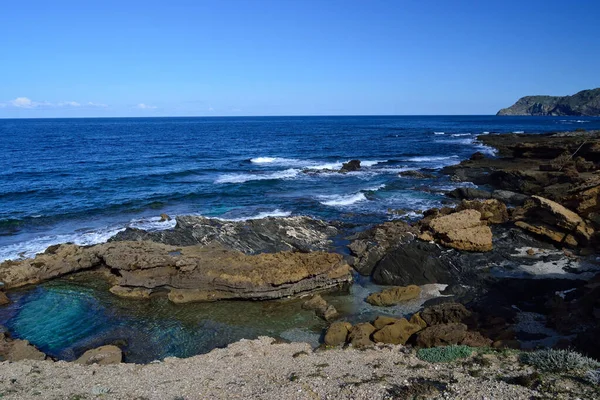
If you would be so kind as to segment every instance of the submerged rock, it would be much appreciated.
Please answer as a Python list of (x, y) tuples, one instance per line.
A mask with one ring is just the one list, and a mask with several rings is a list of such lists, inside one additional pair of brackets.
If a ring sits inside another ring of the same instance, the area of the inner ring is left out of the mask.
[(421, 288), (415, 285), (411, 285), (406, 287), (396, 287), (384, 290), (380, 292), (371, 294), (367, 297), (366, 301), (370, 304), (377, 306), (389, 306), (417, 298), (421, 292)]
[(196, 246), (176, 247), (148, 241), (134, 242), (114, 242), (88, 247), (61, 245), (51, 253), (46, 253), (18, 262), (9, 261), (0, 264), (0, 279), (10, 288), (37, 283), (69, 273), (103, 266), (109, 270), (116, 285), (111, 292), (130, 297), (140, 294), (143, 298), (149, 296), (148, 290), (161, 292), (166, 291), (170, 300), (179, 303), (194, 301), (211, 301), (223, 299), (272, 299), (309, 293), (320, 290), (334, 288), (352, 281), (351, 270), (341, 255), (321, 252), (303, 253), (284, 252), (253, 255), (246, 255), (240, 252), (216, 247)]
[(230, 249), (241, 251), (247, 254), (272, 253), (284, 251), (327, 251), (332, 245), (331, 237), (339, 233), (337, 228), (323, 221), (305, 217), (272, 217), (243, 221), (230, 221), (194, 216), (177, 216), (175, 229), (170, 230), (151, 232), (133, 228), (128, 228), (111, 238), (109, 242), (124, 241), (151, 241), (176, 246), (209, 245), (220, 245)]
[(337, 318), (339, 314), (335, 307), (327, 303), (327, 301), (317, 294), (315, 295), (309, 300), (303, 303), (302, 308), (308, 310), (314, 310), (316, 315), (328, 322), (333, 320)]

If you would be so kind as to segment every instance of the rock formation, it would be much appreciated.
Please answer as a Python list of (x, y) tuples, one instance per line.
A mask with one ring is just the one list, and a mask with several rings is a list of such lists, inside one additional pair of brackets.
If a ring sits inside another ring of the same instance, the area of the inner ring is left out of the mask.
[(584, 90), (570, 96), (528, 96), (520, 98), (514, 105), (500, 110), (496, 115), (521, 115), (544, 116), (600, 116), (600, 88), (589, 90)]
[(19, 261), (7, 261), (0, 264), (0, 280), (9, 288), (37, 283), (69, 273), (95, 268), (106, 268), (115, 284), (111, 291), (115, 294), (131, 297), (146, 297), (155, 292), (167, 292), (170, 300), (177, 303), (196, 301), (211, 301), (223, 299), (271, 299), (299, 295), (336, 287), (351, 282), (351, 270), (340, 255), (320, 252), (304, 253), (283, 252), (254, 255), (246, 255), (240, 252), (217, 247), (195, 246), (176, 247), (148, 241), (132, 242), (114, 242), (88, 247), (82, 247), (70, 244), (55, 246), (36, 258)]
[(290, 217), (278, 218), (272, 217), (243, 221), (230, 221), (194, 216), (177, 216), (175, 229), (156, 232), (150, 232), (133, 228), (129, 228), (113, 237), (109, 241), (138, 241), (147, 240), (175, 246), (212, 245), (218, 244), (229, 249), (241, 251), (247, 254), (272, 253), (284, 251), (325, 251), (329, 249), (331, 244), (330, 238), (338, 233), (337, 228), (322, 221), (306, 217)]

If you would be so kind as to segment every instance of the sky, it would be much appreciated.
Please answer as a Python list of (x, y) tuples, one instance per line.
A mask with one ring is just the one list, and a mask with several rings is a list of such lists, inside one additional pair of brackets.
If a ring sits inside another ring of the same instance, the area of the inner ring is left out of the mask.
[(310, 0), (126, 1), (3, 0), (0, 9), (0, 118), (164, 116), (341, 115), (407, 115), (494, 114), (501, 108), (513, 104), (520, 96), (540, 94), (565, 95), (600, 86), (600, 41), (599, 36), (600, 0), (553, 1), (523, 0), (488, 1), (372, 0)]

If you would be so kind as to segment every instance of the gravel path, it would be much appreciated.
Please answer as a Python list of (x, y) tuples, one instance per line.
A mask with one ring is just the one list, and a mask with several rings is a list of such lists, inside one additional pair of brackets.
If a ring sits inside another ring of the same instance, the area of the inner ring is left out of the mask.
[(531, 371), (517, 363), (513, 356), (485, 355), (486, 363), (471, 359), (447, 364), (428, 364), (417, 359), (407, 348), (400, 346), (388, 346), (367, 350), (339, 349), (313, 352), (310, 346), (304, 343), (281, 344), (270, 338), (262, 337), (256, 340), (241, 340), (224, 349), (217, 349), (207, 354), (184, 359), (171, 358), (146, 365), (124, 364), (105, 366), (84, 366), (66, 362), (36, 361), (0, 362), (0, 399), (159, 399), (163, 400), (198, 399), (397, 399), (412, 398), (416, 395), (426, 396), (421, 398), (474, 399), (528, 399), (540, 394), (525, 387), (504, 382), (507, 377), (525, 374)]

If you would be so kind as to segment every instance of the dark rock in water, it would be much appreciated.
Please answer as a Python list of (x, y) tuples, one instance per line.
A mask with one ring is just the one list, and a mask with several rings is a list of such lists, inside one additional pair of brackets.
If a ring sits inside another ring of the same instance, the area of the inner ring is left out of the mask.
[(328, 304), (326, 300), (321, 297), (323, 296), (316, 294), (309, 300), (303, 303), (302, 308), (308, 310), (314, 310), (316, 315), (321, 318), (328, 322), (336, 319), (340, 315), (333, 305)]
[(448, 303), (425, 308), (420, 314), (421, 318), (426, 322), (428, 326), (443, 324), (464, 322), (467, 318), (471, 316), (471, 312), (466, 309), (464, 305), (457, 303)]
[(332, 243), (330, 238), (338, 233), (337, 228), (322, 221), (304, 217), (292, 217), (278, 218), (272, 217), (243, 221), (227, 221), (196, 216), (176, 216), (177, 223), (174, 229), (155, 232), (150, 232), (133, 228), (129, 228), (112, 237), (108, 242), (125, 241), (138, 241), (147, 240), (175, 246), (208, 245), (218, 244), (234, 250), (242, 251), (246, 254), (271, 253), (283, 251), (324, 251), (329, 249)]
[(476, 199), (489, 199), (493, 196), (490, 192), (482, 190), (471, 188), (457, 188), (446, 194), (449, 197), (460, 199), (465, 199), (469, 200)]
[(408, 171), (403, 171), (398, 174), (400, 176), (404, 177), (408, 177), (416, 179), (431, 179), (435, 178), (435, 175), (416, 170), (410, 170)]
[(475, 161), (484, 159), (486, 157), (484, 153), (480, 152), (475, 152), (475, 153), (471, 155), (470, 160), (471, 160)]
[(361, 164), (360, 160), (350, 160), (349, 162), (345, 163), (343, 163), (342, 167), (339, 172), (342, 173), (356, 171), (360, 170), (361, 166)]
[(438, 245), (417, 241), (395, 248), (389, 252), (378, 262), (373, 271), (372, 277), (375, 283), (385, 285), (407, 286), (408, 285), (421, 285), (431, 283), (451, 283), (454, 279), (447, 266), (440, 258), (442, 252)]

